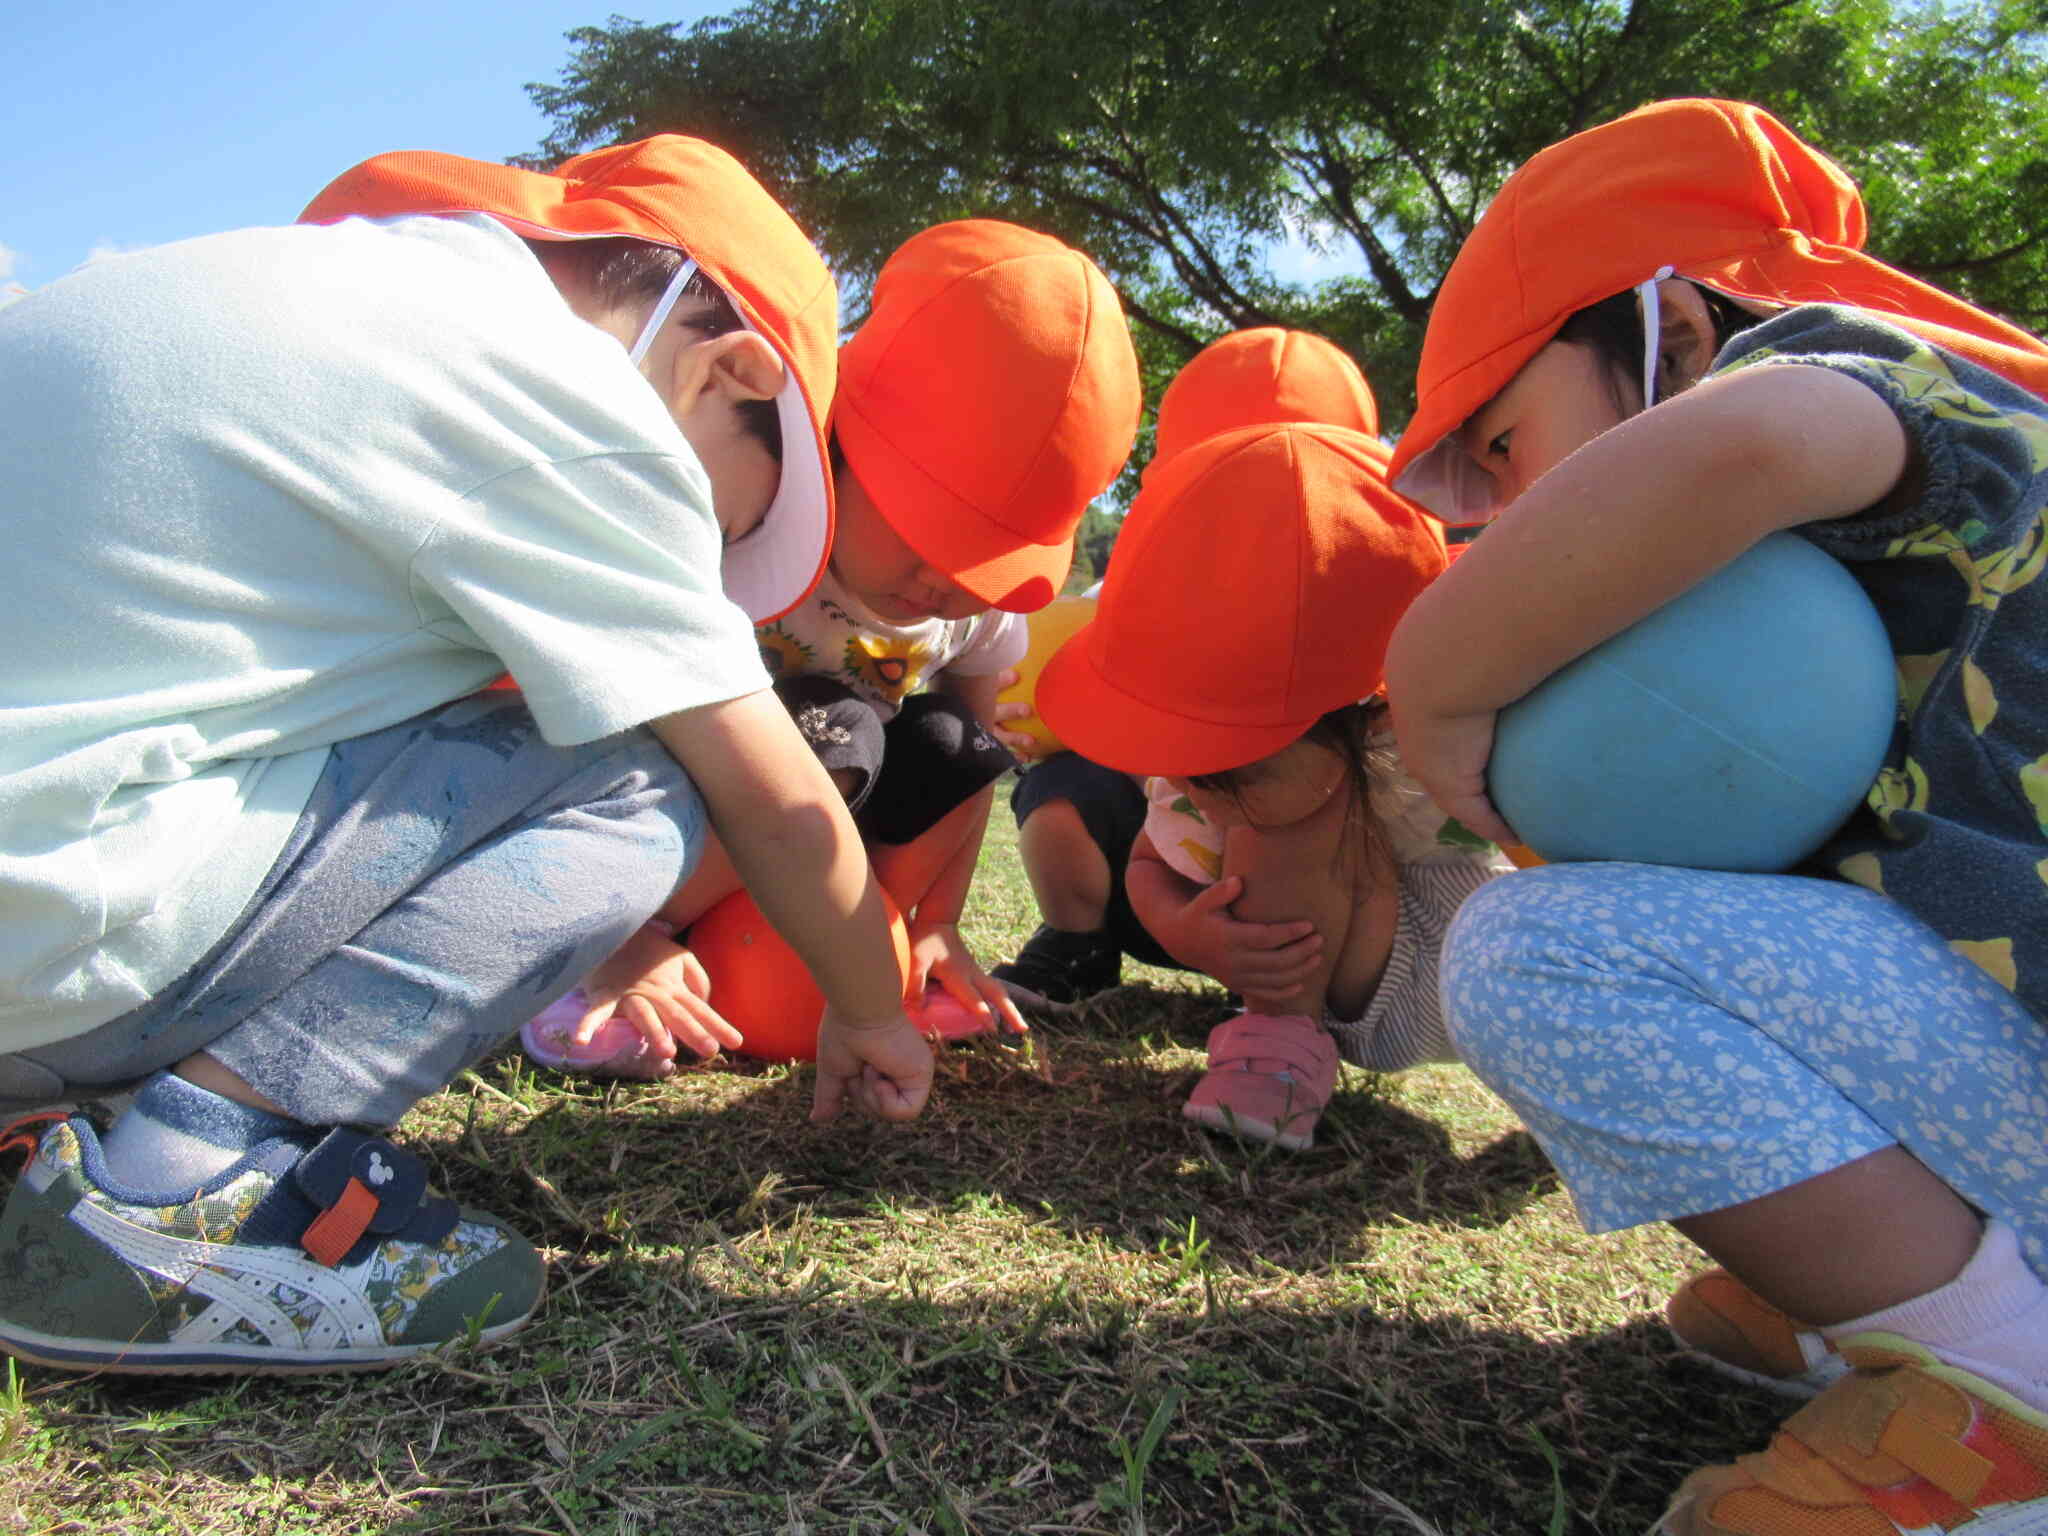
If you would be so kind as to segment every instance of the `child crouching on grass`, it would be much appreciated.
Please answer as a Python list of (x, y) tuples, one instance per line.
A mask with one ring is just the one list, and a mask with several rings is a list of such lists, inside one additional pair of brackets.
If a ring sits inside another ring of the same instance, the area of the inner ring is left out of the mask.
[(1284, 422), (1222, 432), (1154, 463), (1123, 529), (1094, 621), (1061, 647), (1039, 679), (1037, 707), (1059, 738), (1092, 761), (1151, 777), (1148, 814), (1126, 872), (1132, 908), (1170, 953), (1244, 995), (1245, 1011), (1211, 1031), (1208, 1069), (1183, 1109), (1191, 1120), (1241, 1136), (1304, 1150), (1336, 1081), (1340, 1057), (1379, 1071), (1450, 1056), (1436, 997), (1436, 953), (1463, 897), (1508, 866), (1491, 848), (1446, 832), (1444, 818), (1402, 773), (1378, 698), (1386, 638), (1410, 601), (1446, 566), (1441, 527), (1385, 485), (1386, 451), (1376, 439), (1337, 426)]
[[(1018, 849), (1043, 921), (1014, 957), (991, 972), (1025, 1006), (1046, 1009), (1077, 1003), (1118, 983), (1124, 956), (1158, 967), (1188, 969), (1192, 963), (1169, 951), (1132, 908), (1125, 872), (1147, 816), (1146, 780), (1090, 760), (1080, 752), (1059, 749), (1030, 764), (1011, 793)], [(1346, 353), (1324, 338), (1302, 331), (1263, 326), (1229, 333), (1206, 346), (1171, 379), (1158, 408), (1154, 457), (1144, 473), (1147, 479), (1184, 448), (1228, 429), (1291, 421), (1318, 422), (1377, 436), (1378, 407), (1364, 376)], [(1288, 937), (1300, 939), (1307, 925), (1294, 925)], [(1027, 740), (1019, 756), (1030, 756), (1033, 744)]]
[(1460, 1052), (1538, 1136), (1594, 1230), (1668, 1220), (1723, 1265), (1682, 1287), (1667, 1313), (1682, 1341), (1727, 1375), (1813, 1398), (1761, 1453), (1692, 1475), (1658, 1526), (1664, 1536), (1844, 1536), (2048, 1531), (2048, 657), (2048, 346), (1862, 252), (1864, 209), (1847, 175), (1757, 107), (1716, 100), (1663, 101), (1551, 147), (1514, 173), (1469, 237), (1442, 285), (1423, 348), (1416, 415), (1395, 458), (1398, 482), (1448, 517), (1499, 518), (1404, 620), (1388, 655), (1396, 718), (1417, 775), (1461, 819), (1506, 836), (1484, 792), (1496, 713), (1570, 661), (1782, 529), (1840, 559), (1872, 598), (1894, 648), (1902, 697), (1890, 755), (1868, 797), (1800, 874), (1729, 873), (1607, 861), (1536, 869), (1475, 896), (1445, 944), (1444, 991)]
[[(958, 931), (998, 779), (1015, 761), (1002, 739), (996, 695), (1029, 640), (1022, 614), (1051, 602), (1067, 575), (1080, 516), (1123, 467), (1135, 436), (1142, 394), (1135, 355), (1114, 289), (1090, 259), (1049, 236), (996, 220), (967, 220), (938, 225), (906, 241), (879, 272), (868, 319), (843, 348), (831, 427), (839, 519), (826, 574), (806, 602), (756, 632), (763, 658), (800, 729), (850, 802), (878, 878), (909, 922), (912, 998), (934, 982), (978, 1016), (1023, 1029), (1014, 1004), (971, 954)], [(547, 1063), (624, 1076), (661, 1077), (673, 1071), (678, 1044), (701, 1056), (743, 1045), (742, 1032), (721, 1016), (701, 966), (676, 935), (742, 885), (716, 846), (659, 917), (586, 980), (582, 1017), (555, 1015), (527, 1026), (528, 1051)], [(637, 1037), (600, 1029), (616, 1010), (636, 1027)]]
[[(820, 1038), (817, 1116), (850, 1101), (894, 1119), (915, 1115), (930, 1089), (931, 1052), (904, 1014), (881, 898), (840, 799), (767, 687), (752, 624), (797, 602), (823, 565), (832, 520), (822, 426), (835, 363), (836, 287), (802, 232), (734, 160), (702, 141), (665, 135), (576, 157), (547, 174), (423, 152), (378, 157), (329, 186), (297, 227), (230, 232), (97, 262), (0, 312), (0, 488), (13, 536), (0, 576), (0, 627), (9, 668), (0, 760), (0, 1108), (138, 1093), (109, 1127), (75, 1114), (45, 1132), (0, 1213), (0, 1350), (57, 1367), (124, 1372), (296, 1372), (390, 1366), (466, 1338), (502, 1338), (534, 1314), (546, 1283), (542, 1255), (506, 1223), (433, 1194), (423, 1161), (382, 1134), (559, 995), (675, 890), (714, 823), (831, 1000)], [(595, 279), (582, 253), (622, 255), (639, 275), (621, 288)], [(525, 692), (476, 694), (509, 666)]]

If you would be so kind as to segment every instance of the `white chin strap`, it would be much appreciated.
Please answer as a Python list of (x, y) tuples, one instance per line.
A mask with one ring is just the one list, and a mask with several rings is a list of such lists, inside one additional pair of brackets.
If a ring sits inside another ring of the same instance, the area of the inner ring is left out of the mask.
[(1659, 268), (1651, 278), (1637, 286), (1643, 321), (1644, 336), (1643, 387), (1644, 410), (1656, 403), (1656, 374), (1661, 328), (1660, 302), (1658, 284), (1674, 275), (1674, 270), (1669, 264)]
[(699, 270), (696, 261), (686, 258), (668, 285), (629, 351), (629, 360), (637, 366), (643, 358), (687, 286)]

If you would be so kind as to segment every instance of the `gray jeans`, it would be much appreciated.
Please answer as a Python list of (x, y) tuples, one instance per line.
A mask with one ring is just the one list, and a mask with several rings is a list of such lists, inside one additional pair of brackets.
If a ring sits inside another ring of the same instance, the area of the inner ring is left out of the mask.
[(548, 746), (517, 693), (474, 695), (396, 726), (338, 744), (289, 842), (234, 929), (188, 973), (145, 1005), (84, 1035), (0, 1059), (0, 1102), (96, 1097), (204, 1049), (304, 1123), (386, 1126), (501, 1043), (619, 945), (667, 900), (700, 853), (705, 822), (700, 796), (653, 735), (641, 729), (570, 749)]

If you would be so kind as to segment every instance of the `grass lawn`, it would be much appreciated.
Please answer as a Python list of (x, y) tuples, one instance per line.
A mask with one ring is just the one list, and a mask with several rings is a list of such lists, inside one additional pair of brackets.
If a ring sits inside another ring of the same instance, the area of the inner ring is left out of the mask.
[[(1018, 1047), (979, 1040), (946, 1053), (930, 1110), (912, 1126), (808, 1125), (809, 1073), (738, 1061), (662, 1084), (604, 1088), (533, 1072), (513, 1052), (422, 1106), (405, 1128), (449, 1192), (512, 1219), (548, 1253), (552, 1292), (537, 1322), (493, 1352), (462, 1351), (386, 1374), (285, 1380), (72, 1378), (34, 1368), (0, 1376), (0, 1532), (341, 1532), (834, 1533), (1643, 1532), (1686, 1469), (1758, 1446), (1782, 1411), (1675, 1360), (1657, 1314), (1699, 1255), (1664, 1229), (1589, 1239), (1535, 1143), (1465, 1070), (1445, 1067), (1382, 1078), (1348, 1069), (1311, 1154), (1289, 1155), (1209, 1136), (1177, 1115), (1225, 1002), (1215, 987), (1131, 966), (1124, 987)], [(987, 964), (1016, 947), (1036, 921), (1006, 810), (997, 809), (966, 931)]]

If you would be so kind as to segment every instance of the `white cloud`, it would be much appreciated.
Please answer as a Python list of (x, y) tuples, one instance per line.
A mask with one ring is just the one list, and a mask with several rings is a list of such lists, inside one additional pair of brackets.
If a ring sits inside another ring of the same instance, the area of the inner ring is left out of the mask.
[(92, 246), (80, 264), (83, 266), (142, 247), (129, 246), (103, 239)]
[(19, 257), (18, 253), (3, 244), (0, 244), (0, 283), (13, 278)]

